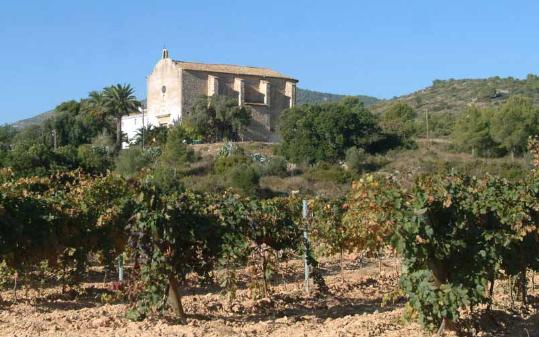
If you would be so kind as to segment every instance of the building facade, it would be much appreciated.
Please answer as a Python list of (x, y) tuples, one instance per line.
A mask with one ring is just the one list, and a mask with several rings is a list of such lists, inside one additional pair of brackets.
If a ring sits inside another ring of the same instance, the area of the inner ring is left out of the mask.
[(164, 48), (161, 59), (147, 78), (147, 103), (144, 113), (126, 116), (122, 118), (122, 131), (128, 135), (128, 141), (133, 138), (142, 126), (172, 125), (179, 122), (188, 114), (197, 100), (203, 96), (221, 95), (235, 98), (239, 105), (248, 107), (252, 114), (252, 121), (245, 132), (244, 140), (266, 141), (270, 142), (279, 140), (277, 126), (280, 114), (285, 109), (294, 106), (296, 101), (296, 88), (297, 80), (270, 69), (232, 65), (196, 63), (172, 60), (169, 56), (168, 50)]

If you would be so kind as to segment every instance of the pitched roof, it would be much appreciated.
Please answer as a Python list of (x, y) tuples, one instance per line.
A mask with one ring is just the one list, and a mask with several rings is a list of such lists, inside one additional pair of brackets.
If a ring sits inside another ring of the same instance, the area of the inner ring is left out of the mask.
[(210, 72), (225, 73), (240, 75), (251, 75), (255, 76), (268, 77), (288, 79), (292, 80), (297, 81), (297, 80), (291, 77), (285, 75), (276, 71), (266, 68), (244, 66), (221, 64), (210, 64), (190, 62), (180, 61), (173, 61), (179, 68), (187, 70), (204, 71)]

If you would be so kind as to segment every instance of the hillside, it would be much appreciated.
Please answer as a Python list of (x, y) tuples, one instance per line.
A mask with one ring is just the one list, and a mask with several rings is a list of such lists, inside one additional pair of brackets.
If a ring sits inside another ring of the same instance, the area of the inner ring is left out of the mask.
[[(328, 93), (319, 92), (305, 89), (298, 88), (297, 93), (297, 104), (318, 103), (330, 101), (337, 101), (343, 98), (345, 95), (340, 95)], [(39, 114), (33, 117), (21, 120), (12, 124), (17, 128), (21, 128), (32, 125), (39, 125), (47, 119), (51, 117), (54, 111), (52, 110)], [(363, 101), (366, 106), (368, 106), (380, 101), (380, 100), (374, 97), (362, 95), (358, 95), (361, 101)], [(145, 104), (145, 98), (142, 103)]]
[(502, 104), (511, 95), (521, 94), (531, 97), (535, 104), (539, 104), (539, 77), (535, 75), (528, 75), (527, 79), (522, 79), (493, 77), (485, 79), (437, 80), (433, 81), (432, 85), (426, 88), (407, 95), (401, 96), (372, 105), (371, 108), (374, 112), (382, 112), (391, 104), (396, 101), (401, 101), (405, 102), (418, 111), (418, 113), (423, 113), (428, 110), (431, 113), (459, 113), (468, 106), (474, 104), (479, 107), (493, 107)]
[(50, 111), (45, 112), (32, 117), (14, 122), (12, 125), (17, 128), (22, 128), (33, 125), (39, 125), (52, 116), (54, 112), (54, 110), (50, 110)]
[[(342, 95), (327, 93), (298, 88), (297, 93), (297, 105), (308, 104), (327, 102), (338, 101), (346, 96)], [(356, 95), (367, 107), (381, 101), (380, 99), (371, 96), (361, 95)]]
[[(459, 113), (467, 106), (474, 104), (480, 107), (492, 107), (502, 104), (510, 95), (521, 94), (531, 97), (535, 104), (539, 104), (539, 75), (529, 75), (524, 79), (492, 77), (486, 79), (434, 80), (431, 86), (409, 94), (387, 100), (381, 100), (372, 96), (358, 95), (360, 99), (376, 113), (382, 112), (391, 104), (396, 101), (404, 101), (414, 108), (419, 113), (423, 113), (427, 110), (431, 113)], [(333, 94), (298, 88), (297, 93), (297, 104), (317, 103), (335, 101), (342, 99), (344, 95)], [(12, 124), (17, 127), (24, 127), (29, 125), (40, 124), (52, 115), (52, 110)]]

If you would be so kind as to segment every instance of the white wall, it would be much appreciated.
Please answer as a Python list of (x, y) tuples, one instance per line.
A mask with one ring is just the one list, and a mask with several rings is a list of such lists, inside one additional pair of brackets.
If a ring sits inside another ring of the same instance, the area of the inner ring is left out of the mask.
[(181, 71), (171, 59), (167, 58), (160, 60), (156, 65), (147, 80), (147, 105), (148, 115), (161, 118), (161, 124), (165, 123), (171, 125), (180, 119), (182, 113), (181, 109), (182, 105), (181, 88)]
[(122, 117), (121, 125), (123, 133), (127, 134), (127, 142), (122, 142), (122, 149), (128, 148), (130, 144), (135, 138), (138, 130), (142, 128), (143, 124), (146, 128), (149, 126), (157, 126), (158, 124), (156, 119), (148, 115), (145, 110), (144, 117), (144, 124), (143, 122), (143, 113), (137, 114), (133, 114), (126, 116)]

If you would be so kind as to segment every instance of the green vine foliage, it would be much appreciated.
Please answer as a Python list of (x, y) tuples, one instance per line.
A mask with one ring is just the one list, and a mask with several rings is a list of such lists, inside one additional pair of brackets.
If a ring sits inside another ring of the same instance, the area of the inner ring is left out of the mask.
[[(403, 275), (402, 287), (410, 293), (411, 304), (420, 312), (420, 319), (426, 327), (433, 328), (440, 324), (442, 320), (454, 321), (458, 316), (458, 308), (475, 305), (488, 300), (486, 289), (487, 281), (493, 282), (500, 266), (509, 274), (524, 273), (527, 268), (533, 267), (533, 262), (538, 256), (537, 248), (526, 252), (521, 248), (532, 238), (537, 236), (537, 227), (534, 214), (537, 207), (535, 195), (527, 182), (509, 182), (500, 178), (489, 176), (481, 179), (473, 177), (453, 175), (446, 177), (426, 177), (419, 180), (411, 194), (410, 210), (403, 225), (398, 228), (399, 248), (403, 255), (408, 272)], [(427, 270), (431, 272), (431, 277), (436, 290), (432, 299), (436, 302), (446, 304), (440, 307), (424, 305), (415, 289), (420, 289), (417, 275), (424, 275)], [(519, 259), (515, 257), (515, 253), (521, 254)]]
[(194, 272), (202, 276), (206, 275), (211, 271), (218, 256), (219, 248), (222, 244), (222, 235), (217, 216), (210, 213), (211, 209), (207, 204), (207, 200), (202, 194), (188, 193), (164, 195), (154, 186), (142, 186), (138, 199), (139, 207), (128, 228), (130, 239), (130, 245), (134, 252), (136, 261), (140, 266), (140, 279), (144, 285), (143, 290), (138, 296), (137, 304), (130, 312), (130, 317), (134, 319), (141, 319), (152, 313), (160, 313), (165, 309), (168, 299), (173, 301), (172, 307), (179, 318), (183, 318), (183, 311), (178, 290), (178, 281), (184, 279), (189, 272)]
[[(129, 181), (115, 175), (87, 176), (79, 172), (59, 173), (47, 178), (16, 178), (6, 170), (0, 172), (0, 270), (0, 286), (16, 275), (29, 280), (36, 275), (55, 277), (67, 288), (76, 286), (87, 269), (90, 255), (99, 255), (104, 264), (111, 266), (113, 259), (127, 250), (135, 267), (130, 279), (136, 290), (130, 316), (134, 320), (161, 313), (170, 305), (180, 319), (184, 317), (178, 289), (186, 284), (187, 274), (195, 273), (201, 282), (213, 280), (215, 271), (222, 269), (222, 285), (232, 301), (238, 287), (237, 270), (246, 266), (253, 267), (252, 283), (260, 296), (269, 296), (273, 272), (286, 257), (306, 253), (309, 265), (313, 267), (315, 280), (321, 289), (325, 286), (309, 243), (303, 240), (303, 230), (307, 227), (316, 246), (321, 246), (325, 254), (358, 251), (376, 252), (391, 244), (403, 258), (402, 287), (423, 325), (429, 329), (457, 320), (460, 309), (489, 301), (488, 287), (503, 273), (516, 278), (520, 297), (526, 299), (526, 271), (539, 269), (539, 174), (536, 169), (519, 181), (509, 181), (488, 175), (482, 178), (459, 175), (419, 177), (410, 189), (404, 189), (394, 177), (366, 176), (354, 184), (346, 200), (315, 199), (309, 204), (313, 215), (305, 222), (301, 217), (301, 199), (294, 197), (281, 197), (262, 200), (245, 198), (229, 192), (219, 195), (188, 192), (164, 191), (144, 177)], [(530, 141), (535, 163), (539, 163), (539, 141)]]
[(18, 272), (23, 274), (45, 258), (55, 264), (57, 256), (62, 252), (58, 247), (61, 240), (62, 229), (58, 220), (61, 214), (46, 199), (34, 194), (32, 190), (21, 188), (15, 183), (4, 183), (0, 192), (0, 255), (8, 266)]
[(47, 178), (36, 178), (6, 179), (0, 188), (0, 258), (23, 279), (32, 279), (27, 273), (40, 273), (41, 266), (45, 263), (57, 279), (62, 281), (64, 291), (70, 286), (76, 286), (87, 267), (89, 253), (109, 254), (113, 242), (121, 242), (115, 246), (117, 252), (123, 251), (122, 234), (131, 206), (129, 205), (130, 195), (126, 182), (111, 176), (103, 177), (92, 177), (83, 175), (78, 172), (56, 174)]
[(364, 251), (370, 254), (373, 254), (386, 247), (394, 238), (395, 231), (397, 226), (402, 220), (403, 212), (407, 208), (405, 195), (403, 190), (392, 177), (388, 178), (370, 175), (367, 175), (358, 181), (354, 182), (345, 205), (346, 211), (343, 217), (344, 237), (343, 236), (344, 245), (348, 251)]
[(344, 198), (333, 199), (317, 198), (309, 201), (309, 206), (312, 216), (311, 226), (309, 229), (309, 233), (312, 240), (316, 244), (318, 253), (325, 256), (329, 256), (342, 253), (347, 250), (348, 242), (348, 233), (343, 224), (343, 217), (346, 211)]
[(487, 285), (494, 282), (501, 268), (509, 275), (525, 275), (527, 268), (536, 269), (539, 256), (538, 227), (537, 179), (533, 175), (519, 182), (509, 182), (501, 178), (490, 176), (479, 178), (455, 174), (448, 176), (427, 176), (419, 178), (408, 192), (391, 178), (377, 177), (367, 177), (354, 185), (347, 201), (348, 210), (344, 217), (352, 247), (373, 250), (391, 244), (402, 256), (404, 268), (401, 278), (401, 286), (408, 296), (412, 307), (418, 312), (421, 323), (428, 329), (435, 329), (444, 321), (446, 326), (458, 318), (460, 308), (472, 306), (489, 301)]
[(308, 223), (309, 236), (312, 241), (304, 240), (304, 245), (308, 262), (313, 268), (314, 273), (313, 276), (315, 282), (322, 293), (330, 291), (320, 273), (316, 272), (318, 268), (318, 262), (315, 258), (315, 254), (326, 256), (331, 256), (337, 254), (340, 256), (341, 277), (344, 282), (344, 253), (350, 250), (349, 241), (349, 233), (343, 223), (343, 218), (346, 211), (345, 198), (331, 199), (321, 198), (317, 198), (309, 201), (309, 207), (311, 214)]
[[(411, 194), (410, 209), (405, 221), (397, 230), (400, 239), (398, 247), (402, 254), (408, 272), (403, 275), (402, 286), (410, 295), (411, 304), (420, 312), (420, 319), (426, 327), (433, 329), (444, 319), (451, 321), (458, 318), (458, 308), (485, 302), (487, 281), (492, 280), (500, 264), (504, 267), (508, 261), (504, 260), (507, 250), (522, 240), (528, 232), (537, 230), (530, 220), (529, 208), (534, 201), (532, 196), (524, 185), (511, 183), (499, 178), (488, 176), (484, 179), (454, 175), (446, 177), (426, 177), (419, 180)], [(427, 288), (424, 282), (427, 275), (429, 283), (435, 287)], [(423, 296), (429, 290), (431, 296)], [(433, 303), (445, 303), (439, 307)], [(425, 303), (425, 299), (430, 299), (430, 303)]]
[[(237, 287), (236, 278), (236, 269), (246, 265), (250, 266), (251, 276), (255, 276), (250, 285), (254, 297), (268, 296), (270, 292), (271, 277), (278, 263), (289, 257), (303, 252), (303, 223), (301, 219), (301, 200), (296, 197), (278, 197), (264, 200), (246, 199), (225, 194), (219, 201), (213, 200), (218, 207), (221, 220), (227, 229), (224, 234), (225, 241), (222, 247), (220, 260), (226, 271), (222, 284), (227, 290), (230, 300), (234, 299), (234, 294)], [(312, 255), (309, 264), (316, 266), (316, 261)]]
[[(301, 202), (298, 198), (285, 197), (262, 200), (244, 198), (228, 192), (222, 195), (200, 194), (191, 192), (168, 194), (163, 193), (153, 186), (142, 186), (138, 201), (138, 209), (128, 228), (130, 246), (140, 268), (139, 280), (143, 285), (136, 304), (129, 313), (132, 319), (141, 319), (150, 314), (160, 314), (167, 306), (167, 301), (175, 297), (181, 308), (181, 300), (176, 289), (171, 290), (174, 282), (180, 284), (188, 273), (195, 273), (201, 276), (208, 275), (219, 266), (224, 268), (221, 283), (229, 297), (233, 301), (237, 287), (236, 270), (247, 265), (253, 270), (251, 286), (258, 296), (269, 296), (272, 273), (280, 257), (285, 256), (288, 250), (300, 252), (302, 244), (302, 230), (299, 223)], [(183, 317), (183, 310), (175, 310), (179, 318)]]
[(294, 251), (298, 251), (302, 242), (302, 232), (298, 224), (301, 201), (296, 198), (277, 197), (272, 199), (262, 200), (251, 200), (249, 203), (248, 226), (246, 227), (245, 236), (250, 243), (250, 262), (256, 266), (255, 270), (260, 270), (261, 280), (262, 284), (254, 288), (262, 289), (262, 296), (267, 297), (269, 293), (269, 281), (276, 263), (276, 256), (278, 251), (283, 251), (289, 249)]

